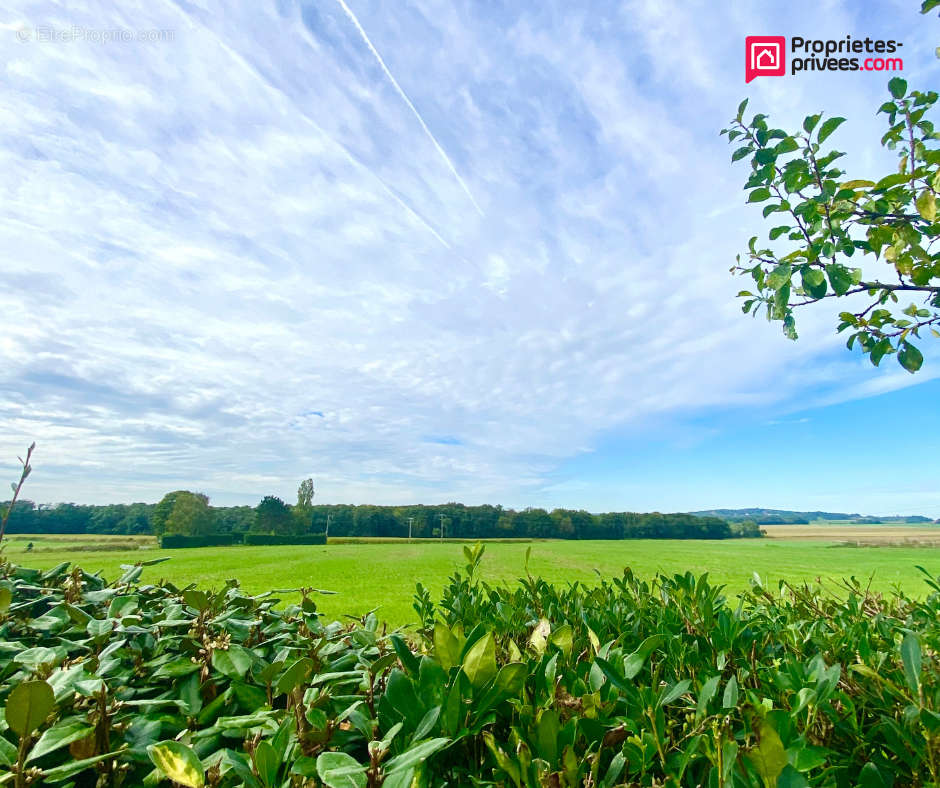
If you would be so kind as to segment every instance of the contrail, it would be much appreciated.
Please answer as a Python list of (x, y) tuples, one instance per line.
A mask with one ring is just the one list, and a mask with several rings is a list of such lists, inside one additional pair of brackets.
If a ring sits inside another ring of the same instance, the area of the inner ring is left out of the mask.
[(355, 15), (344, 0), (337, 0), (338, 3), (355, 26), (364, 41), (380, 65), (383, 71), (412, 112), (458, 182), (480, 215), (485, 215), (476, 201), (467, 185), (461, 177), (454, 165), (442, 147), (429, 129), (424, 120), (412, 102), (392, 74)]
[[(326, 132), (323, 128), (296, 104), (291, 104), (299, 115), (323, 137), (337, 148), (351, 164), (361, 169), (377, 181), (384, 192), (436, 238), (447, 250), (452, 251), (452, 246), (441, 235), (423, 216), (386, 184), (384, 180), (374, 171), (361, 161), (345, 146)], [(289, 99), (286, 93), (269, 79), (261, 74), (250, 62), (217, 36), (217, 42), (221, 48), (269, 91), (283, 101)], [(167, 5), (192, 24), (192, 19), (188, 16), (170, 0), (166, 0)], [(202, 29), (207, 29), (204, 24)]]

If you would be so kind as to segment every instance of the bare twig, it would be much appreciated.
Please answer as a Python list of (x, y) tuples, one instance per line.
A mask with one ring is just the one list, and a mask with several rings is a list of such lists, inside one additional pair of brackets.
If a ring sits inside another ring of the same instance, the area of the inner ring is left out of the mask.
[(11, 484), (13, 491), (13, 497), (0, 522), (0, 543), (2, 543), (5, 533), (7, 522), (19, 496), (20, 492), (25, 481), (32, 469), (30, 463), (31, 456), (36, 446), (34, 441), (28, 448), (25, 461), (19, 457), (18, 458), (23, 467), (18, 483)]

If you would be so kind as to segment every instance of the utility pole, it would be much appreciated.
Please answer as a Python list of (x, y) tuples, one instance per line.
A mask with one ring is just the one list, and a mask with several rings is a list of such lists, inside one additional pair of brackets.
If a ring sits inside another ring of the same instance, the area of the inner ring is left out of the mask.
[(412, 536), (412, 525), (414, 518), (413, 516), (408, 518), (409, 531), (408, 538), (409, 542), (411, 542)]
[(328, 541), (328, 536), (330, 521), (331, 523), (332, 514), (328, 512), (327, 517), (326, 526), (325, 537)]
[(440, 521), (440, 539), (443, 543), (444, 535), (444, 527), (445, 515), (441, 514), (439, 515)]

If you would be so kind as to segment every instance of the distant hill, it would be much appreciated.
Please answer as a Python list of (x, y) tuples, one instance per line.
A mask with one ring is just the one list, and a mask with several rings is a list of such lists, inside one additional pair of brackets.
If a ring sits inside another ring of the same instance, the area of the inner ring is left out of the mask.
[(846, 513), (815, 511), (798, 511), (757, 508), (744, 508), (740, 509), (720, 509), (689, 512), (693, 515), (719, 517), (730, 522), (739, 522), (750, 519), (760, 525), (783, 524), (807, 524), (817, 520), (842, 521), (860, 523), (906, 523), (910, 524), (935, 522), (930, 518), (923, 516), (880, 516), (862, 515), (858, 513)]

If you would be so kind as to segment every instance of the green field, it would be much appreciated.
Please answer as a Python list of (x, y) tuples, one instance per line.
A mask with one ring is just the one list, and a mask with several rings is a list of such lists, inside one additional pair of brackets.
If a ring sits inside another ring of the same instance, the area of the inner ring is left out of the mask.
[[(230, 547), (175, 550), (156, 550), (150, 538), (138, 538), (146, 549), (113, 549), (134, 540), (128, 537), (68, 536), (15, 536), (4, 550), (8, 558), (28, 566), (44, 569), (68, 560), (113, 579), (121, 573), (119, 565), (168, 555), (172, 560), (145, 570), (142, 582), (165, 578), (181, 586), (192, 582), (217, 587), (230, 578), (238, 578), (249, 593), (308, 586), (342, 593), (318, 598), (319, 607), (330, 619), (377, 609), (379, 617), (395, 625), (413, 621), (411, 599), (416, 581), (422, 581), (436, 599), (451, 572), (464, 562), (459, 544), (420, 543), (370, 543), (285, 547)], [(754, 571), (766, 581), (785, 578), (795, 582), (847, 577), (872, 578), (872, 587), (887, 592), (896, 586), (921, 597), (927, 589), (914, 567), (919, 564), (940, 576), (940, 547), (908, 547), (846, 546), (820, 541), (810, 542), (775, 538), (760, 540), (705, 541), (632, 540), (626, 541), (556, 541), (527, 544), (489, 543), (482, 564), (485, 581), (511, 581), (523, 574), (526, 550), (531, 547), (530, 571), (554, 582), (595, 581), (598, 572), (605, 577), (619, 575), (626, 565), (639, 573), (709, 572), (713, 579), (736, 591), (743, 589)], [(33, 540), (34, 551), (26, 555), (27, 541)]]

